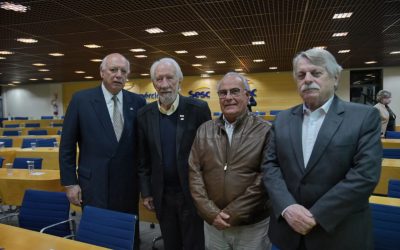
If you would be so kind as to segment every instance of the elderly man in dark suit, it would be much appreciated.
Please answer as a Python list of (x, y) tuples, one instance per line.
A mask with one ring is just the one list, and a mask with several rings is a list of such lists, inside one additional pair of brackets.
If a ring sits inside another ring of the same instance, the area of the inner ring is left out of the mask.
[[(137, 214), (138, 210), (138, 199), (139, 193), (137, 175), (137, 150), (135, 145), (137, 139), (136, 128), (136, 117), (138, 109), (145, 105), (145, 99), (136, 94), (123, 90), (124, 85), (130, 70), (130, 65), (128, 60), (120, 54), (115, 53), (104, 57), (100, 67), (100, 74), (103, 80), (101, 86), (77, 92), (72, 98), (65, 116), (60, 148), (60, 164), (61, 182), (66, 188), (69, 201), (76, 205), (90, 205), (108, 209)], [(79, 148), (79, 159), (77, 165), (77, 144)]]
[(313, 250), (362, 250), (373, 249), (373, 242), (369, 204), (368, 200), (379, 179), (381, 162), (380, 121), (379, 112), (372, 107), (343, 101), (334, 94), (339, 82), (340, 73), (342, 69), (328, 51), (319, 49), (310, 49), (297, 55), (293, 61), (293, 72), (299, 94), (305, 103), (279, 113), (274, 123), (268, 151), (263, 165), (264, 173), (264, 182), (273, 205), (273, 215), (271, 215), (269, 234), (271, 241), (282, 250), (304, 249)]
[(198, 216), (191, 197), (188, 185), (188, 159), (191, 147), (198, 127), (204, 122), (211, 119), (211, 112), (206, 102), (192, 98), (182, 96), (178, 94), (183, 76), (180, 68), (176, 61), (170, 58), (163, 58), (153, 64), (150, 71), (153, 84), (159, 96), (158, 101), (149, 104), (139, 111), (138, 116), (140, 160), (139, 169), (141, 192), (145, 207), (150, 210), (155, 210), (159, 221), (164, 242), (165, 250), (191, 249), (189, 250), (204, 249), (203, 220)]

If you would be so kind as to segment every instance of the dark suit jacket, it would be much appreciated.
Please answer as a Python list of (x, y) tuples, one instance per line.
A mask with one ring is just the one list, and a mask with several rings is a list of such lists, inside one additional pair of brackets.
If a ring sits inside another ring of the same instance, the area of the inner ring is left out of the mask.
[[(159, 117), (160, 113), (158, 108), (157, 101), (147, 105), (139, 111), (138, 116), (140, 160), (139, 168), (140, 186), (142, 197), (147, 197), (152, 196), (156, 211), (158, 217), (161, 213), (163, 192), (164, 185), (163, 178), (162, 153), (161, 148), (160, 138)], [(179, 105), (177, 110), (178, 114), (176, 142), (177, 161), (179, 178), (185, 199), (194, 212), (196, 213), (188, 186), (188, 159), (193, 141), (195, 137), (197, 129), (202, 123), (211, 119), (211, 113), (207, 103), (200, 100), (188, 97), (180, 96)]]
[[(60, 161), (61, 185), (68, 185), (79, 184), (82, 190), (83, 205), (88, 205), (126, 212), (137, 213), (138, 193), (136, 142), (136, 118), (138, 109), (145, 105), (145, 99), (136, 94), (123, 90), (123, 106), (124, 128), (119, 142), (117, 141), (110, 116), (106, 104), (101, 86), (94, 88), (77, 92), (72, 98), (64, 119), (60, 148)], [(78, 178), (76, 174), (76, 146), (77, 142), (79, 147)]]
[(382, 151), (380, 139), (380, 119), (378, 110), (369, 106), (345, 102), (335, 96), (317, 137), (308, 165), (304, 167), (302, 148), (302, 126), (303, 114), (302, 105), (280, 112), (275, 121), (273, 127), (268, 151), (263, 165), (264, 173), (264, 182), (271, 200), (274, 213), (271, 217), (269, 233), (272, 242), (282, 250), (289, 249), (295, 249), (299, 246), (300, 235), (290, 228), (281, 215), (282, 211), (288, 206), (295, 203), (300, 204), (309, 209), (314, 216), (318, 224), (304, 239), (308, 250), (337, 250), (364, 250), (373, 248), (369, 204), (368, 200), (379, 179), (381, 164)]

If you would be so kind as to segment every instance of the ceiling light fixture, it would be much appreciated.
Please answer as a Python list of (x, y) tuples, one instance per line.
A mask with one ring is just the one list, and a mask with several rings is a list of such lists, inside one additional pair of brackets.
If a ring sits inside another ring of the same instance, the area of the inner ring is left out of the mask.
[(40, 63), (34, 63), (31, 65), (41, 67), (42, 66), (46, 66), (46, 64)]
[(279, 68), (275, 66), (274, 66), (269, 67), (270, 70), (275, 70)]
[(186, 32), (181, 32), (182, 35), (187, 36), (195, 36), (199, 34), (195, 31), (188, 31)]
[(138, 48), (134, 49), (130, 49), (131, 52), (145, 52), (146, 50), (142, 48)]
[(19, 81), (12, 81), (12, 83), (17, 84), (22, 83)]
[(208, 71), (204, 71), (209, 74), (214, 73), (216, 72), (212, 70), (206, 70)]
[(202, 64), (192, 64), (193, 67), (198, 67), (202, 66)]
[(47, 72), (51, 70), (47, 69), (39, 69), (38, 71), (43, 72)]
[(16, 39), (18, 42), (27, 43), (37, 43), (38, 41), (38, 40), (31, 38), (18, 38)]
[(175, 53), (180, 54), (185, 54), (189, 52), (185, 50), (177, 50), (179, 51), (175, 51)]
[(316, 49), (324, 49), (324, 50), (328, 47), (326, 46), (317, 46), (313, 48)]
[(83, 74), (87, 72), (83, 71), (77, 70), (78, 71), (73, 71), (78, 74)]
[(252, 45), (265, 45), (265, 41), (254, 41), (253, 40)]
[(101, 45), (93, 44), (88, 44), (84, 45), (84, 47), (89, 48), (101, 48), (102, 46)]
[(338, 53), (341, 54), (348, 53), (352, 50), (346, 49), (348, 50), (339, 50)]
[(11, 10), (17, 12), (21, 12), (23, 13), (30, 9), (30, 7), (29, 6), (25, 6), (21, 4), (16, 4), (12, 2), (0, 2), (0, 8), (7, 10)]
[(65, 56), (63, 55), (65, 54), (56, 52), (54, 53), (49, 53), (48, 55), (56, 57)]
[(0, 56), (0, 60), (5, 60), (7, 58), (5, 57)]
[(233, 69), (237, 72), (242, 72), (244, 70), (240, 68), (236, 68), (238, 69)]
[(333, 33), (332, 37), (343, 37), (347, 36), (348, 32), (342, 32), (338, 33)]
[(33, 78), (28, 79), (31, 81), (37, 81), (39, 79)]
[(217, 64), (225, 64), (227, 62), (225, 61), (216, 61)]
[(10, 86), (17, 86), (15, 84), (9, 83), (9, 84), (6, 85)]
[(151, 34), (159, 33), (163, 33), (164, 31), (157, 27), (153, 28), (151, 28), (144, 30), (147, 32)]
[(391, 52), (389, 53), (391, 54), (400, 54), (400, 51), (393, 51)]
[(375, 64), (378, 62), (376, 61), (367, 61), (363, 63), (367, 64)]
[(93, 79), (95, 77), (91, 76), (86, 76), (83, 78), (88, 79)]
[(196, 55), (195, 57), (199, 59), (204, 59), (208, 57), (204, 55), (203, 55)]
[(3, 50), (5, 51), (0, 51), (0, 54), (3, 55), (9, 55), (14, 54), (14, 52), (8, 51)]
[(89, 61), (96, 62), (101, 62), (103, 60), (101, 59), (92, 59)]
[(139, 75), (143, 76), (149, 76), (149, 74), (147, 73), (143, 73)]
[(349, 18), (351, 17), (353, 13), (351, 12), (347, 12), (349, 13), (338, 13), (334, 14), (333, 18), (331, 19), (340, 19)]
[(200, 75), (202, 78), (206, 78), (211, 76), (208, 74), (202, 74)]
[(148, 56), (144, 55), (135, 55), (136, 58), (146, 58)]
[(43, 78), (43, 80), (49, 81), (53, 80), (53, 78)]
[(264, 62), (266, 60), (262, 59), (254, 59), (253, 62)]

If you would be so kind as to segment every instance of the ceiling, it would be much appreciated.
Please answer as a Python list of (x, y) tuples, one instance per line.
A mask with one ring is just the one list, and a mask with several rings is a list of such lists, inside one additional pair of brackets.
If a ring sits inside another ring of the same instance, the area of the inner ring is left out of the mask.
[[(281, 71), (291, 70), (291, 60), (297, 52), (316, 46), (326, 46), (344, 68), (400, 66), (400, 54), (389, 54), (393, 51), (400, 51), (400, 0), (208, 0), (127, 0), (123, 1), (109, 0), (86, 1), (66, 0), (34, 0), (32, 1), (13, 1), (30, 7), (26, 13), (22, 13), (0, 9), (0, 50), (6, 50), (15, 53), (10, 55), (0, 55), (5, 58), (0, 60), (0, 84), (9, 84), (16, 80), (20, 84), (36, 84), (42, 82), (54, 83), (76, 81), (86, 81), (85, 76), (94, 76), (91, 81), (99, 79), (99, 62), (92, 62), (91, 59), (102, 58), (109, 53), (118, 52), (127, 57), (131, 63), (131, 78), (150, 78), (140, 75), (148, 73), (152, 62), (162, 57), (173, 57), (181, 65), (184, 75), (200, 75), (211, 69), (216, 74), (222, 74), (240, 68), (246, 73)], [(345, 19), (332, 19), (335, 13), (345, 13), (352, 12), (352, 17)], [(37, 43), (27, 44), (16, 41), (17, 38), (35, 38)], [(156, 27), (162, 29), (165, 33), (149, 34), (144, 30)], [(197, 31), (197, 36), (183, 36), (180, 32)], [(84, 44), (97, 44), (103, 47), (95, 49), (85, 48)], [(331, 37), (336, 32), (348, 32), (346, 37)], [(63, 53), (62, 57), (54, 57), (47, 54), (56, 52)], [(265, 41), (264, 45), (252, 45), (252, 41)], [(130, 52), (136, 48), (143, 48), (145, 52)], [(187, 50), (187, 54), (176, 54), (177, 50)], [(338, 50), (350, 50), (350, 53), (338, 54)], [(195, 55), (205, 55), (206, 59), (197, 59)], [(366, 65), (365, 61), (377, 61), (372, 65)], [(39, 67), (31, 64), (42, 63), (47, 65)], [(48, 69), (48, 72), (39, 72), (40, 68)], [(134, 55), (145, 55), (145, 58), (138, 58)], [(263, 59), (263, 62), (254, 62), (255, 59)], [(77, 75), (78, 70), (86, 73)], [(226, 61), (218, 65), (216, 61)], [(47, 81), (43, 78), (53, 78)]]

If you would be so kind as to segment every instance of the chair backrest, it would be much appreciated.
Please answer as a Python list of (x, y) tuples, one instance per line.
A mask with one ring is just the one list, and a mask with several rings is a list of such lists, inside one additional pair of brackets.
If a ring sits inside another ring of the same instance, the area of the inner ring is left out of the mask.
[(31, 143), (34, 142), (36, 142), (36, 147), (53, 147), (55, 142), (57, 141), (56, 138), (24, 138), (22, 142), (21, 148), (27, 148), (31, 147)]
[(4, 161), (4, 158), (0, 157), (0, 167), (1, 169)]
[(282, 110), (270, 110), (270, 115), (276, 115)]
[(46, 130), (29, 130), (28, 133), (28, 135), (48, 135), (48, 131)]
[(12, 119), (17, 120), (28, 120), (28, 117), (15, 117)]
[(55, 127), (62, 127), (63, 125), (63, 123), (53, 123), (52, 126)]
[(34, 169), (41, 169), (42, 167), (42, 158), (28, 158), (16, 157), (14, 160), (13, 164), (13, 168), (22, 169), (26, 169), (28, 168), (27, 161), (34, 161)]
[(25, 127), (32, 127), (30, 128), (35, 127), (40, 127), (40, 123), (27, 123), (26, 122)]
[(53, 119), (53, 116), (41, 116), (41, 119), (44, 120), (49, 120)]
[(400, 149), (383, 149), (383, 158), (400, 159)]
[(61, 135), (62, 133), (62, 129), (61, 129), (57, 131), (57, 135)]
[[(69, 219), (70, 204), (66, 195), (64, 192), (53, 192), (27, 189), (25, 192), (21, 206), (19, 216), (19, 226), (31, 230), (39, 231), (43, 228), (52, 224), (67, 220)], [(70, 227), (68, 223), (65, 223), (46, 230), (45, 232), (53, 235), (62, 236), (70, 235), (71, 233)]]
[(5, 124), (4, 127), (7, 128), (18, 128), (19, 126), (19, 124)]
[(388, 189), (388, 195), (389, 197), (400, 198), (400, 180), (391, 179), (389, 180)]
[(3, 142), (4, 143), (4, 147), (12, 147), (13, 143), (13, 139), (9, 138), (0, 138), (0, 142)]
[(136, 215), (125, 213), (99, 208), (89, 206), (85, 206), (83, 210), (82, 216), (76, 236), (76, 240), (88, 243), (113, 249), (121, 249), (129, 250), (133, 249), (134, 243), (135, 226), (137, 219)]
[(6, 130), (4, 131), (3, 132), (3, 136), (16, 136), (20, 135), (19, 131), (15, 130)]
[(385, 137), (389, 139), (400, 139), (400, 132), (394, 131), (387, 131)]
[(378, 204), (370, 204), (371, 209), (372, 213), (373, 227), (375, 250), (399, 250), (400, 228), (400, 207)]
[(213, 116), (220, 116), (221, 114), (221, 112), (213, 112)]

